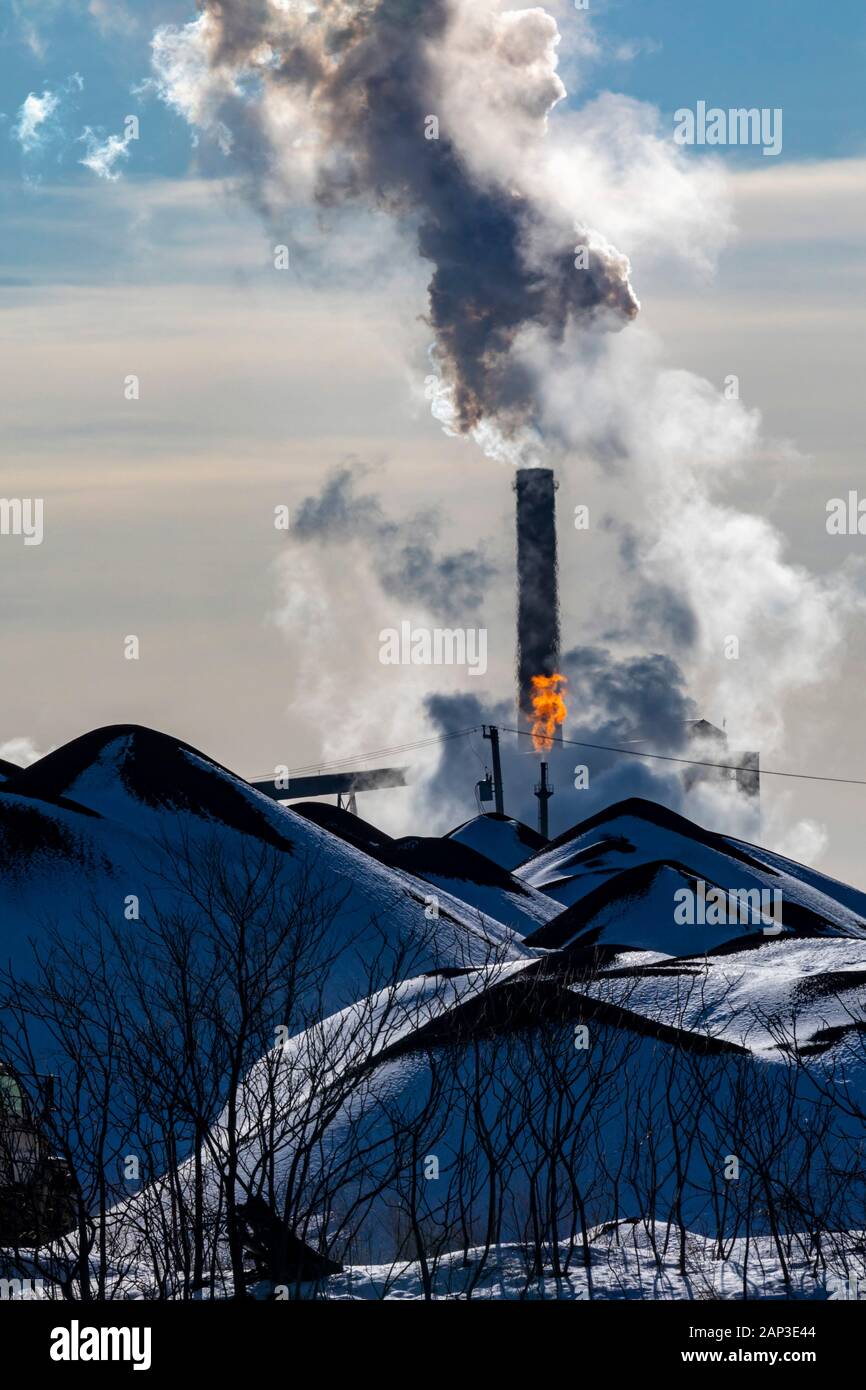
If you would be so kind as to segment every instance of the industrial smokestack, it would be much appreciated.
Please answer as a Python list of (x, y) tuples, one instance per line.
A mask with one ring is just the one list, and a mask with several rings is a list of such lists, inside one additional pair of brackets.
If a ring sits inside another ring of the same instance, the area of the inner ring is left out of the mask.
[(539, 832), (545, 840), (549, 840), (549, 818), (548, 803), (553, 794), (554, 790), (548, 779), (549, 764), (543, 760), (540, 765), (540, 780), (533, 791), (539, 802), (539, 820), (538, 824)]
[(517, 682), (518, 714), (524, 723), (533, 723), (532, 680), (534, 676), (550, 677), (557, 671), (559, 659), (559, 623), (554, 474), (551, 469), (527, 468), (517, 471), (515, 480), (517, 532)]

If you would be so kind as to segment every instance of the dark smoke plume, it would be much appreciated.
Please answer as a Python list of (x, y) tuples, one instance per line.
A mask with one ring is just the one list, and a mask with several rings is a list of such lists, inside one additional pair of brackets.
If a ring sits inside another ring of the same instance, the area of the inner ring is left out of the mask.
[(420, 602), (432, 612), (446, 618), (462, 618), (481, 607), (487, 586), (497, 568), (479, 552), (464, 550), (441, 553), (436, 548), (442, 524), (438, 514), (431, 508), (398, 522), (386, 516), (379, 498), (371, 492), (359, 493), (356, 488), (366, 469), (355, 463), (332, 472), (319, 495), (305, 498), (296, 510), (291, 531), (292, 539), (304, 543), (362, 542), (370, 554), (377, 577), (385, 593), (404, 600)]
[[(581, 234), (572, 215), (540, 193), (534, 180), (549, 111), (565, 93), (556, 71), (557, 25), (541, 8), (503, 15), (486, 0), (321, 0), (317, 6), (259, 0), (200, 0), (202, 19), (182, 30), (161, 30), (154, 39), (154, 62), (162, 95), (196, 123), (209, 128), (235, 154), (260, 206), (273, 206), (296, 195), (291, 161), (278, 143), (296, 133), (297, 165), (311, 164), (309, 192), (321, 206), (357, 201), (392, 213), (413, 227), (419, 255), (432, 265), (427, 316), (435, 336), (434, 363), (449, 394), (453, 428), (465, 433), (488, 421), (506, 438), (534, 422), (535, 394), (532, 374), (511, 352), (520, 334), (536, 332), (557, 343), (571, 324), (603, 318), (614, 325), (630, 319), (638, 307), (628, 279), (628, 262), (596, 237), (589, 243), (587, 265), (575, 269), (575, 242)], [(461, 53), (452, 36), (474, 8), (488, 26), (491, 73), (503, 77), (524, 121), (517, 140), (501, 99), (483, 110), (488, 128), (506, 149), (515, 142), (512, 166), (481, 171), (473, 158), (473, 144), (446, 93)], [(431, 116), (442, 122), (435, 138), (429, 138)]]

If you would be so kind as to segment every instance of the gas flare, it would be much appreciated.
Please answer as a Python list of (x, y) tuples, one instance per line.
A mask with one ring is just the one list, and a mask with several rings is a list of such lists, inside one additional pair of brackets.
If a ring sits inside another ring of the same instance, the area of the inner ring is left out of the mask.
[(556, 729), (563, 724), (567, 714), (567, 707), (560, 687), (567, 685), (567, 680), (562, 674), (554, 673), (550, 676), (536, 675), (532, 677), (532, 693), (531, 701), (534, 718), (531, 733), (535, 750), (541, 752), (552, 749)]

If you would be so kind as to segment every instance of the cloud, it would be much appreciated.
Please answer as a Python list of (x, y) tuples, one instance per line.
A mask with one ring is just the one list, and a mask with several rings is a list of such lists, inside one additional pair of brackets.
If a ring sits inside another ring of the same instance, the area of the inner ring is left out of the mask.
[(110, 181), (117, 181), (121, 176), (121, 170), (115, 167), (121, 159), (128, 159), (132, 135), (110, 135), (102, 141), (90, 127), (86, 127), (80, 139), (87, 144), (87, 154), (78, 163), (88, 168), (100, 178)]
[[(431, 729), (425, 703), (433, 690), (452, 693), (477, 683), (458, 666), (398, 666), (381, 664), (381, 633), (405, 621), (435, 627), (473, 627), (496, 569), (479, 550), (445, 550), (441, 542), (446, 522), (431, 509), (398, 520), (387, 513), (379, 495), (360, 484), (370, 470), (354, 461), (332, 472), (317, 495), (305, 498), (294, 511), (286, 548), (276, 567), (280, 603), (274, 618), (293, 654), (288, 692), (293, 720), (309, 721), (322, 741), (326, 758), (356, 757), (359, 751), (384, 743), (415, 742)], [(378, 823), (401, 834), (411, 819), (414, 790), (392, 792), (375, 806)], [(412, 753), (413, 772), (422, 778), (436, 768), (437, 748), (433, 746)], [(335, 711), (336, 717), (322, 719), (322, 711)]]
[(731, 176), (731, 191), (736, 198), (742, 220), (747, 222), (750, 242), (756, 245), (764, 243), (774, 250), (789, 243), (793, 249), (807, 255), (803, 243), (828, 242), (823, 254), (828, 254), (830, 245), (859, 246), (866, 237), (866, 198), (862, 195), (866, 181), (866, 158), (836, 160), (792, 162), (735, 171)]
[[(416, 15), (414, 0), (401, 7), (344, 1), (328, 6), (205, 0), (200, 17), (186, 26), (161, 26), (152, 39), (153, 84), (163, 100), (221, 148), (268, 220), (304, 200), (329, 207), (349, 203), (389, 211), (415, 243), (422, 264), (432, 265), (427, 315), (434, 337), (426, 392), (433, 414), (448, 434), (470, 433), (489, 456), (514, 464), (540, 462), (547, 441), (531, 347), (534, 341), (579, 343), (573, 326), (622, 327), (639, 309), (631, 283), (631, 260), (679, 260), (708, 275), (731, 230), (718, 170), (712, 161), (692, 161), (673, 141), (652, 106), (607, 93), (579, 111), (566, 109), (558, 64), (563, 37), (553, 17), (540, 8), (513, 10), (496, 0), (436, 0)], [(600, 55), (601, 47), (585, 16), (570, 15), (564, 27), (565, 67), (579, 82), (582, 65)], [(586, 260), (576, 269), (577, 247)]]
[[(414, 743), (430, 731), (424, 705), (432, 687), (452, 690), (473, 684), (459, 668), (381, 665), (379, 658), (381, 630), (394, 627), (407, 615), (405, 602), (385, 593), (374, 571), (368, 548), (355, 546), (348, 554), (305, 545), (293, 547), (277, 562), (278, 606), (273, 618), (292, 657), (286, 665), (284, 690), (292, 728), (309, 729), (310, 745), (298, 747), (298, 762), (309, 762), (314, 742), (325, 760), (346, 759), (352, 764), (369, 749)], [(419, 824), (412, 816), (413, 790), (392, 790), (369, 806), (378, 824), (398, 835)], [(413, 752), (406, 760), (421, 778), (436, 765), (438, 751), (435, 746)]]
[(243, 98), (243, 88), (240, 78), (230, 67), (211, 65), (214, 25), (210, 12), (206, 9), (198, 19), (181, 28), (169, 25), (159, 27), (154, 34), (151, 45), (153, 77), (150, 82), (159, 97), (194, 128), (211, 134), (224, 154), (230, 154), (233, 143), (232, 132), (219, 114), (224, 108), (240, 111)]
[(615, 61), (625, 63), (633, 62), (636, 58), (642, 55), (654, 55), (662, 50), (662, 45), (659, 41), (649, 38), (630, 39), (615, 46), (611, 51), (611, 56)]
[(140, 28), (140, 22), (130, 9), (124, 0), (88, 0), (87, 10), (102, 35), (107, 36), (127, 36), (135, 34)]
[(30, 92), (17, 111), (17, 119), (10, 131), (10, 137), (18, 142), (25, 156), (38, 155), (53, 142), (63, 136), (63, 129), (60, 114), (68, 98), (83, 89), (84, 82), (79, 73), (73, 73), (55, 91), (47, 88), (40, 95)]
[(7, 761), (22, 767), (28, 766), (43, 756), (32, 739), (25, 736), (19, 736), (0, 743), (0, 760)]
[[(55, 7), (53, 0), (46, 5), (44, 0), (40, 4), (34, 0), (11, 0), (11, 12), (22, 41), (38, 60), (44, 59), (46, 50), (45, 43), (35, 20), (43, 18), (43, 11), (52, 12)], [(33, 10), (38, 11), (35, 17)]]
[(45, 32), (71, 13), (76, 18), (86, 13), (92, 20), (102, 36), (115, 38), (133, 35), (141, 30), (142, 22), (155, 21), (154, 10), (164, 9), (165, 0), (146, 0), (147, 16), (140, 20), (129, 7), (129, 0), (11, 0), (12, 15), (22, 40), (38, 59), (44, 59), (48, 48)]
[(38, 148), (50, 138), (51, 121), (60, 106), (60, 97), (46, 88), (41, 97), (31, 92), (19, 108), (17, 115), (18, 119), (12, 129), (12, 135), (19, 143), (24, 151), (28, 153)]

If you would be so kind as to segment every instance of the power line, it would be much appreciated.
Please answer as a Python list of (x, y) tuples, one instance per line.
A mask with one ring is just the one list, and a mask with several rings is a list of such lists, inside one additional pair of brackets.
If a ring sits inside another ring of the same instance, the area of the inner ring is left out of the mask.
[[(753, 775), (781, 777), (798, 780), (808, 780), (833, 784), (866, 786), (866, 779), (846, 778), (744, 765), (723, 763), (641, 751), (635, 749), (564, 738), (555, 741), (565, 745), (607, 752), (617, 755), (664, 761), (691, 766), (746, 773)], [(445, 743), (479, 732), (483, 726), (477, 725), (460, 730), (378, 749), (365, 754), (350, 755), (330, 761), (289, 769), (289, 776), (294, 777), (333, 770), (348, 764), (356, 764), (377, 758), (416, 751), (440, 743)], [(531, 731), (507, 726), (499, 725), (500, 731), (524, 738), (532, 737)], [(273, 773), (267, 773), (250, 781), (267, 781)]]
[[(756, 775), (759, 771), (761, 776), (774, 776), (841, 784), (866, 786), (866, 779), (844, 778), (788, 771), (784, 771), (746, 765), (726, 764), (647, 752), (613, 746), (609, 746), (563, 738), (555, 741), (570, 745), (636, 757), (667, 761), (694, 766), (744, 772)], [(499, 726), (502, 731), (515, 734), (521, 737), (532, 737), (531, 731), (518, 729), (505, 726)]]

